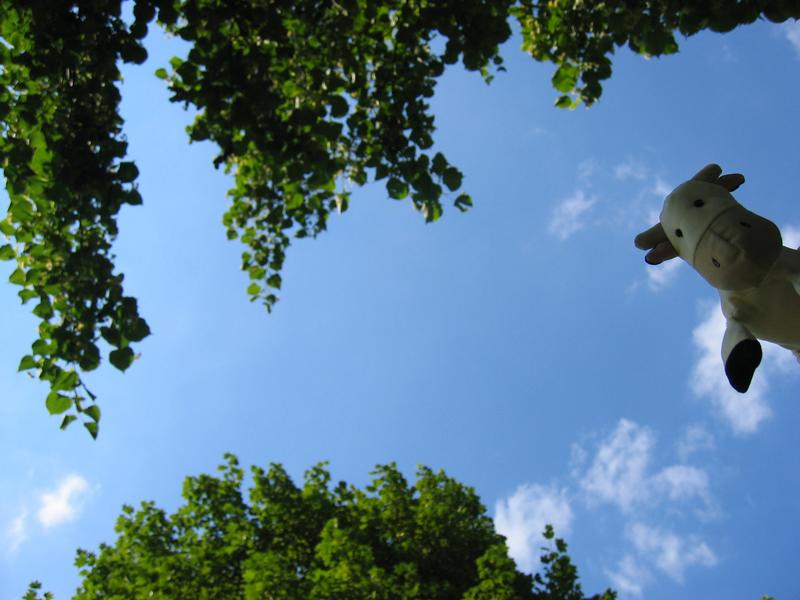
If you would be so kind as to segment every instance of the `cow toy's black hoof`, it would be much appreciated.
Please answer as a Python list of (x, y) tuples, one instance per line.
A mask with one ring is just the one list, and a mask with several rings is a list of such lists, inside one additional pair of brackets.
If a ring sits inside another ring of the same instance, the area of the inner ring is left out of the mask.
[(762, 351), (760, 343), (754, 339), (747, 339), (739, 343), (734, 347), (725, 364), (725, 373), (732, 387), (739, 392), (744, 394), (749, 388), (755, 371), (762, 359)]

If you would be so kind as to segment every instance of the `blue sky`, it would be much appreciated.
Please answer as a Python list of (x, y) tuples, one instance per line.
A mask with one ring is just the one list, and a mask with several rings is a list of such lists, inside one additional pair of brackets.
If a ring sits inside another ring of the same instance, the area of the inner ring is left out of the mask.
[(142, 356), (125, 375), (105, 367), (87, 377), (104, 410), (97, 442), (76, 426), (62, 433), (44, 408), (44, 387), (15, 370), (34, 337), (36, 322), (10, 285), (0, 287), (0, 398), (0, 600), (19, 598), (32, 578), (66, 599), (77, 585), (74, 551), (114, 540), (113, 524), (122, 504), (151, 500), (168, 509), (176, 508), (183, 476), (212, 471), (229, 450), (246, 465), (282, 462), (295, 478), (319, 460), (329, 460), (333, 477), (364, 485), (374, 464), (395, 461), (410, 477), (417, 463), (440, 469), (476, 488), (522, 569), (536, 569), (540, 531), (548, 521), (569, 541), (587, 593), (614, 586), (623, 598), (788, 598), (800, 594), (792, 568), (800, 550), (800, 474), (789, 458), (800, 453), (798, 389), (800, 368), (787, 352), (769, 346), (750, 392), (742, 396), (727, 389), (718, 355), (722, 326), (716, 293), (684, 264), (650, 269), (632, 243), (635, 234), (655, 223), (664, 194), (710, 161), (747, 176), (736, 196), (744, 205), (778, 223), (788, 244), (800, 245), (800, 217), (794, 185), (800, 166), (800, 26), (759, 23), (725, 35), (705, 34), (683, 41), (679, 55), (648, 61), (620, 50), (601, 101), (589, 110), (561, 111), (552, 107), (551, 66), (536, 64), (510, 41), (505, 51), (508, 70), (489, 85), (455, 67), (440, 82), (433, 104), (437, 120), (436, 147), (461, 168), (476, 207), (464, 216), (453, 209), (428, 226), (407, 202), (389, 201), (380, 185), (356, 191), (349, 212), (331, 219), (329, 232), (291, 247), (283, 274), (284, 290), (272, 315), (247, 300), (238, 242), (227, 242), (221, 222), (230, 180), (211, 166), (212, 146), (187, 144), (183, 126), (190, 120), (151, 73), (182, 48), (157, 34), (150, 37), (151, 57), (143, 68), (125, 70), (123, 110), (131, 154), (140, 168), (144, 206), (123, 209), (116, 251), (128, 292), (136, 295), (154, 334), (140, 345)]

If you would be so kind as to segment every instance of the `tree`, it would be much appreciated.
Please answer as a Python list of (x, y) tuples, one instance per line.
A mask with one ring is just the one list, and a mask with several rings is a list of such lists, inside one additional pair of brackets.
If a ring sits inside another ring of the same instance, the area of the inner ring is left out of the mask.
[(510, 17), (520, 24), (524, 48), (536, 60), (554, 62), (558, 108), (592, 105), (602, 94), (601, 82), (611, 76), (611, 55), (624, 44), (640, 54), (656, 56), (678, 51), (675, 32), (688, 36), (702, 30), (727, 31), (763, 16), (776, 22), (800, 16), (800, 0), (617, 0), (597, 3), (580, 0), (225, 0), (134, 0), (132, 18), (122, 18), (122, 0), (0, 0), (0, 160), (11, 205), (0, 227), (8, 242), (0, 247), (0, 259), (17, 261), (9, 281), (21, 287), (19, 294), (41, 320), (37, 338), (18, 366), (51, 385), (45, 404), (50, 414), (63, 414), (62, 429), (79, 417), (95, 437), (101, 412), (79, 374), (98, 368), (104, 348), (112, 365), (124, 372), (135, 359), (133, 345), (151, 333), (133, 297), (125, 295), (111, 252), (121, 205), (143, 202), (136, 188), (138, 169), (126, 156), (117, 85), (120, 63), (142, 64), (148, 55), (142, 44), (153, 21), (190, 44), (192, 50), (155, 71), (169, 86), (172, 101), (193, 107), (198, 115), (188, 131), (190, 141), (210, 140), (220, 148), (213, 164), (234, 174), (235, 182), (223, 220), (229, 238), (243, 241), (242, 267), (251, 277), (248, 294), (271, 309), (277, 298), (286, 251), (292, 240), (322, 233), (332, 213), (346, 211), (352, 187), (383, 179), (390, 199), (409, 199), (429, 223), (441, 217), (445, 195), (463, 212), (473, 204), (470, 195), (460, 191), (464, 174), (440, 152), (433, 152), (434, 119), (428, 101), (446, 67), (460, 61), (467, 70), (476, 71), (488, 82), (504, 66), (498, 47), (511, 36)]
[[(187, 477), (183, 487), (184, 504), (171, 515), (147, 501), (137, 510), (125, 505), (115, 528), (119, 536), (113, 545), (101, 544), (98, 554), (79, 549), (76, 560), (82, 579), (74, 599), (107, 598), (292, 599), (349, 599), (580, 600), (584, 597), (565, 543), (548, 527), (545, 535), (553, 544), (542, 557), (544, 571), (534, 577), (517, 571), (504, 542), (474, 491), (441, 472), (420, 467), (414, 484), (410, 486), (395, 465), (377, 466), (372, 483), (363, 491), (342, 482), (332, 488), (328, 471), (322, 463), (307, 471), (303, 488), (296, 487), (282, 467), (274, 464), (267, 471), (253, 466), (249, 503), (242, 492), (244, 473), (234, 455), (227, 455), (220, 476)], [(41, 584), (34, 582), (26, 597), (35, 600)], [(613, 600), (617, 595), (609, 590), (594, 600)]]

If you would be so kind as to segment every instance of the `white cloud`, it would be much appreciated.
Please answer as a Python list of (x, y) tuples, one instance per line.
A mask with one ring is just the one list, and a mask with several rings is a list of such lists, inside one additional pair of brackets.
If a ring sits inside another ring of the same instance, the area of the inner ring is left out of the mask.
[(677, 453), (679, 458), (682, 462), (686, 462), (691, 455), (699, 451), (712, 449), (716, 446), (714, 436), (710, 433), (701, 424), (690, 424), (685, 430), (677, 444)]
[(595, 198), (587, 197), (585, 193), (581, 190), (577, 190), (573, 195), (560, 202), (553, 211), (551, 219), (547, 231), (564, 241), (577, 232), (585, 227), (583, 220), (586, 214), (596, 202)]
[[(725, 319), (718, 304), (713, 304), (705, 316), (693, 331), (693, 343), (700, 352), (692, 373), (690, 382), (693, 392), (699, 396), (708, 397), (718, 412), (735, 433), (744, 434), (755, 432), (763, 422), (771, 416), (772, 412), (765, 398), (767, 387), (766, 374), (768, 367), (766, 363), (779, 361), (775, 347), (770, 344), (762, 344), (764, 351), (764, 361), (754, 377), (748, 392), (744, 394), (735, 391), (730, 385), (725, 375), (721, 355), (721, 344), (725, 329)], [(781, 350), (786, 354), (791, 358), (789, 351)]]
[(645, 180), (649, 175), (649, 169), (643, 164), (637, 161), (629, 160), (616, 166), (614, 170), (614, 175), (616, 179), (623, 181), (630, 179), (641, 181)]
[(694, 467), (686, 465), (673, 465), (662, 470), (655, 478), (657, 485), (663, 488), (670, 500), (682, 500), (695, 497), (707, 498), (709, 488), (708, 477), (704, 470)]
[(536, 484), (527, 484), (518, 487), (512, 496), (504, 500), (497, 501), (495, 505), (495, 525), (497, 532), (506, 537), (510, 555), (522, 571), (532, 573), (536, 571), (539, 563), (539, 550), (543, 540), (542, 534), (546, 524), (551, 524), (559, 537), (569, 534), (573, 515), (565, 490)]
[[(705, 520), (719, 515), (711, 488), (711, 478), (706, 470), (685, 463), (656, 465), (656, 435), (651, 429), (627, 419), (620, 419), (613, 431), (598, 440), (595, 447), (588, 452), (585, 444), (572, 444), (569, 470), (578, 488), (574, 490), (552, 486), (528, 485), (519, 487), (511, 497), (495, 504), (495, 525), (498, 531), (507, 537), (510, 553), (522, 570), (532, 572), (538, 559), (541, 531), (546, 523), (553, 523), (557, 533), (569, 530), (574, 515), (569, 499), (579, 498), (577, 506), (597, 510), (600, 504), (612, 505), (620, 511), (626, 524), (623, 529), (626, 547), (624, 554), (611, 559), (603, 571), (622, 598), (641, 598), (645, 587), (651, 584), (659, 571), (680, 582), (689, 567), (700, 566), (712, 567), (718, 560), (709, 546), (694, 534), (675, 533), (670, 520), (686, 523), (695, 518)], [(685, 458), (700, 448), (712, 447), (713, 439), (701, 426), (695, 425), (687, 429), (679, 444)], [(660, 519), (655, 527), (642, 524), (654, 518)]]
[(780, 26), (783, 32), (785, 37), (796, 50), (798, 59), (800, 59), (800, 21), (795, 20), (793, 21), (787, 21)]
[(783, 245), (795, 249), (800, 248), (800, 228), (792, 225), (788, 225), (780, 228), (781, 230), (783, 241)]
[(578, 179), (587, 179), (596, 173), (599, 167), (597, 161), (591, 158), (583, 160), (579, 163), (577, 168), (578, 172)]
[(23, 509), (19, 515), (12, 520), (7, 529), (6, 535), (7, 539), (7, 548), (8, 552), (13, 553), (18, 549), (20, 545), (26, 541), (28, 537), (27, 532), (27, 521), (28, 513), (27, 509)]
[(673, 190), (675, 186), (671, 185), (663, 180), (661, 177), (657, 177), (652, 189), (652, 193), (662, 198), (666, 197)]
[(43, 493), (40, 498), (40, 506), (37, 516), (40, 523), (46, 528), (74, 520), (82, 508), (82, 504), (89, 492), (89, 486), (85, 479), (75, 474), (65, 477), (55, 491)]
[(652, 448), (654, 444), (654, 436), (650, 430), (626, 419), (621, 419), (616, 429), (607, 440), (600, 445), (591, 466), (580, 481), (580, 486), (588, 494), (590, 500), (602, 500), (617, 504), (621, 510), (627, 511), (637, 502), (645, 498), (648, 494), (646, 472)]
[(666, 261), (658, 265), (647, 265), (648, 285), (651, 290), (655, 292), (661, 291), (672, 283), (684, 263), (683, 259), (678, 258)]
[(678, 582), (683, 582), (685, 570), (692, 566), (699, 566), (712, 567), (718, 563), (716, 556), (707, 544), (695, 536), (683, 537), (677, 534), (648, 526), (641, 523), (636, 523), (629, 528), (628, 536), (635, 548), (644, 556), (653, 562), (656, 567)]
[(639, 564), (632, 555), (625, 555), (619, 562), (615, 570), (604, 570), (611, 581), (612, 585), (622, 598), (630, 597), (637, 598), (641, 597), (644, 585), (651, 579), (650, 572)]
[(708, 475), (706, 471), (689, 465), (672, 465), (659, 472), (652, 480), (653, 485), (657, 492), (673, 502), (687, 503), (696, 499), (700, 501), (703, 506), (695, 512), (700, 518), (713, 518), (717, 512), (711, 493)]
[(711, 493), (708, 475), (705, 470), (685, 464), (670, 465), (654, 473), (649, 468), (655, 437), (651, 430), (626, 419), (621, 419), (613, 433), (600, 444), (591, 464), (582, 476), (578, 468), (572, 468), (590, 504), (602, 501), (614, 504), (623, 512), (630, 513), (639, 508), (652, 508), (664, 503), (684, 505), (697, 504), (695, 514), (703, 518), (713, 517), (716, 513), (715, 504)]

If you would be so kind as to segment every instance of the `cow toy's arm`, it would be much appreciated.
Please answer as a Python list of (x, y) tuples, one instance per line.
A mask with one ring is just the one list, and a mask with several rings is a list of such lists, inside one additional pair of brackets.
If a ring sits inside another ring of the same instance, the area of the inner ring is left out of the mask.
[(778, 261), (779, 266), (786, 274), (789, 280), (792, 284), (796, 292), (800, 295), (800, 250), (784, 247)]

